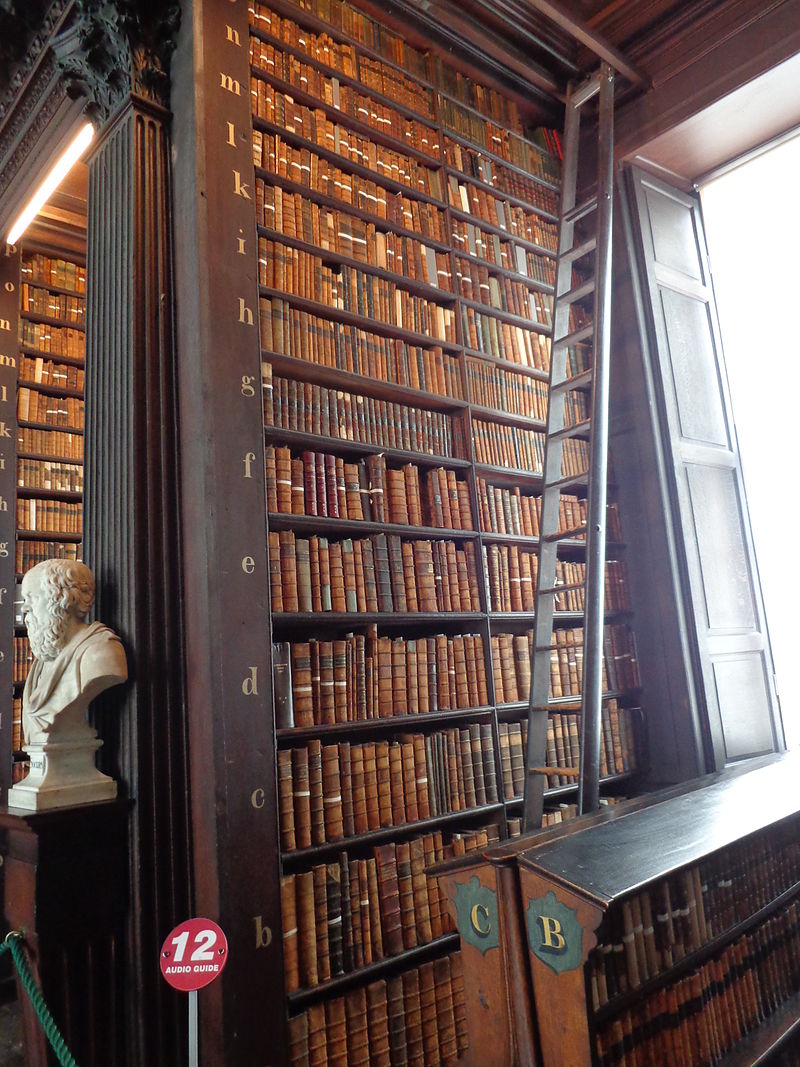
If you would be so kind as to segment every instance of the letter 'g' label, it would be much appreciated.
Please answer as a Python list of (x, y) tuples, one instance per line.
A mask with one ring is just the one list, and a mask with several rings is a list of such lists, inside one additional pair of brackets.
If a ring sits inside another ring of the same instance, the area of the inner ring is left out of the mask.
[(558, 901), (553, 891), (548, 891), (545, 897), (529, 901), (526, 915), (528, 939), (531, 951), (535, 957), (558, 974), (575, 969), (581, 964), (583, 957), (583, 929), (577, 918), (577, 911)]

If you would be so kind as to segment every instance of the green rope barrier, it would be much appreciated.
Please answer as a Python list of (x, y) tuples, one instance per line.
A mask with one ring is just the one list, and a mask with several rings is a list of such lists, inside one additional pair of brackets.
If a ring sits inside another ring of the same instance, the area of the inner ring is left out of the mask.
[(22, 985), (29, 998), (47, 1038), (59, 1062), (62, 1067), (78, 1067), (77, 1062), (71, 1054), (51, 1014), (30, 970), (23, 950), (24, 934), (19, 931), (11, 931), (0, 945), (0, 958), (6, 951), (10, 952)]

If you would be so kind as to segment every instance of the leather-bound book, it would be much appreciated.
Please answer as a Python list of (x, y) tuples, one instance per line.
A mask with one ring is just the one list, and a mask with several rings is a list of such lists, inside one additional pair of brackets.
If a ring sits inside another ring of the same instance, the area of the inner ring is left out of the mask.
[(424, 1058), (425, 1067), (433, 1067), (441, 1063), (437, 1019), (435, 981), (433, 963), (426, 963), (419, 967), (419, 986)]
[(420, 994), (419, 972), (417, 968), (404, 973), (402, 977), (404, 995), (405, 1011), (407, 1055), (409, 1067), (427, 1067), (423, 1044), (423, 1027)]
[(430, 545), (430, 549), (435, 579), (436, 593), (436, 611), (448, 611), (454, 610), (451, 600), (451, 590), (447, 567), (447, 551), (445, 542), (436, 541)]
[(457, 484), (458, 503), (458, 508), (461, 528), (470, 530), (474, 528), (472, 517), (472, 511), (468, 483), (464, 480), (459, 480)]
[(406, 605), (406, 611), (415, 612), (419, 610), (415, 567), (412, 542), (402, 542), (400, 546)]
[(390, 788), (392, 811), (392, 820), (394, 825), (402, 825), (407, 821), (402, 757), (402, 746), (396, 742), (392, 742), (389, 747)]
[(404, 612), (408, 610), (403, 558), (400, 538), (395, 535), (388, 535), (387, 541), (390, 578), (394, 608), (395, 612)]
[(366, 861), (367, 867), (367, 890), (372, 940), (372, 946), (373, 960), (382, 959), (385, 954), (381, 921), (380, 900), (379, 895), (377, 865), (375, 858), (371, 858)]
[(374, 539), (364, 539), (361, 544), (365, 602), (366, 612), (376, 612), (384, 609), (380, 608), (376, 551)]
[(317, 968), (319, 982), (326, 982), (331, 978), (328, 933), (327, 871), (326, 864), (313, 866), (314, 923), (315, 927)]
[(390, 570), (388, 541), (385, 534), (378, 534), (372, 540), (375, 563), (379, 612), (392, 612), (394, 608), (392, 578)]
[(308, 741), (308, 761), (310, 804), (311, 836), (313, 845), (318, 845), (325, 842), (325, 826), (323, 792), (322, 765), (322, 749), (321, 742), (317, 739)]
[(369, 1037), (369, 1059), (370, 1067), (391, 1067), (391, 1059), (387, 1011), (387, 994), (385, 982), (380, 981), (370, 984), (366, 989), (368, 1033)]
[(470, 724), (469, 729), (471, 744), (472, 766), (474, 779), (476, 802), (479, 807), (487, 803), (487, 799), (480, 733), (480, 726), (476, 724)]
[(403, 794), (405, 799), (405, 814), (407, 823), (419, 820), (419, 811), (417, 798), (416, 777), (414, 758), (414, 747), (411, 741), (401, 742)]
[(367, 463), (369, 475), (371, 510), (372, 521), (379, 522), (387, 521), (385, 502), (385, 461), (383, 456), (373, 455), (367, 457)]
[(405, 485), (405, 492), (407, 504), (409, 524), (417, 526), (423, 525), (423, 514), (420, 489), (419, 469), (414, 464), (405, 464), (402, 469)]
[(415, 947), (418, 943), (416, 923), (414, 895), (409, 842), (398, 842), (396, 846), (396, 859), (401, 929), (405, 949)]
[(278, 535), (280, 547), (280, 564), (282, 603), (282, 610), (286, 612), (298, 612), (297, 577), (294, 534), (290, 531), (280, 531)]
[(353, 866), (357, 868), (359, 899), (359, 910), (361, 929), (361, 938), (364, 964), (369, 965), (374, 959), (372, 937), (372, 920), (369, 896), (368, 860), (353, 860)]
[(393, 815), (391, 797), (391, 776), (389, 750), (389, 741), (380, 741), (375, 743), (375, 760), (377, 779), (379, 822), (380, 826), (387, 827), (393, 825)]
[(378, 799), (378, 790), (376, 756), (375, 743), (365, 743), (361, 746), (363, 766), (366, 813), (368, 830), (377, 830), (380, 826), (380, 811)]
[(391, 1067), (408, 1067), (408, 1057), (406, 1043), (406, 1020), (403, 981), (399, 975), (386, 979), (387, 1002), (388, 1033)]
[(334, 709), (334, 720), (338, 723), (346, 722), (348, 718), (347, 679), (347, 666), (348, 662), (347, 641), (341, 639), (332, 642), (333, 674)]
[(390, 522), (405, 525), (409, 524), (409, 517), (405, 478), (402, 470), (388, 469), (386, 473), (388, 512), (388, 518)]
[(525, 755), (523, 747), (520, 724), (509, 724), (509, 746), (512, 787), (507, 797), (521, 796), (524, 790), (524, 765)]
[(416, 582), (418, 609), (422, 612), (436, 613), (437, 609), (436, 579), (434, 568), (431, 542), (425, 541), (413, 541), (414, 568)]
[(343, 613), (347, 610), (342, 543), (338, 542), (329, 542), (331, 597), (331, 611), (338, 613)]
[(336, 841), (343, 837), (343, 823), (342, 794), (339, 757), (339, 750), (337, 745), (330, 745), (322, 747), (322, 782), (325, 841)]
[(339, 858), (340, 882), (340, 897), (342, 921), (342, 957), (344, 972), (349, 972), (356, 967), (354, 952), (354, 938), (351, 893), (350, 866), (348, 854), (341, 852)]
[(306, 1012), (289, 1019), (289, 1067), (309, 1067), (309, 1047), (308, 1016)]
[(377, 869), (382, 931), (384, 948), (387, 955), (395, 955), (403, 951), (404, 947), (400, 908), (399, 887), (395, 844), (391, 843), (376, 847), (375, 854)]
[(358, 607), (353, 541), (348, 538), (341, 541), (342, 565), (344, 596), (344, 605), (340, 610), (351, 612), (356, 612)]
[(293, 693), (290, 645), (286, 642), (274, 644), (272, 657), (274, 685), (274, 712), (276, 729), (290, 728), (294, 725), (293, 712)]
[(369, 828), (367, 812), (363, 752), (363, 746), (356, 744), (351, 746), (350, 753), (350, 763), (352, 790), (353, 818), (355, 833), (359, 834), (367, 832)]
[(275, 449), (277, 512), (284, 514), (292, 514), (292, 485), (291, 454), (288, 448), (279, 447)]
[(453, 994), (455, 1024), (456, 1032), (457, 1054), (460, 1059), (469, 1047), (466, 1004), (461, 956), (460, 951), (448, 956)]
[(442, 1063), (448, 1064), (456, 1060), (458, 1054), (452, 983), (449, 962), (447, 956), (433, 961), (436, 1015), (440, 1055)]
[(279, 812), (280, 846), (282, 851), (293, 851), (296, 847), (294, 801), (294, 784), (292, 760), (292, 750), (282, 750), (278, 750), (278, 792)]
[(415, 916), (418, 944), (428, 943), (432, 938), (431, 919), (425, 865), (424, 844), (420, 837), (412, 839), (409, 843), (411, 873)]
[(327, 1044), (327, 1030), (324, 1004), (320, 1003), (311, 1006), (307, 1011), (308, 1025), (309, 1067), (328, 1067)]
[[(283, 654), (277, 659), (273, 658), (273, 668), (275, 679), (276, 711), (276, 726), (288, 726), (306, 727), (314, 725), (314, 712), (311, 679), (311, 650), (309, 642), (296, 642), (291, 645), (275, 646), (290, 651), (291, 669), (282, 670)], [(289, 675), (292, 698), (289, 718), (283, 697), (279, 697), (279, 682), (282, 687), (286, 675)], [(278, 720), (279, 708), (281, 716)]]
[(336, 997), (324, 1003), (326, 1027), (327, 1051), (327, 1067), (348, 1067), (347, 1031), (345, 1001), (343, 997)]
[(327, 499), (327, 486), (325, 474), (325, 458), (324, 454), (318, 452), (314, 454), (314, 471), (316, 491), (317, 510), (317, 514), (324, 517), (329, 515)]
[(365, 965), (362, 927), (361, 904), (362, 896), (360, 883), (359, 866), (360, 860), (352, 859), (349, 863), (349, 903), (352, 928), (353, 962), (355, 970)]
[(333, 641), (321, 641), (317, 644), (319, 659), (319, 720), (321, 724), (328, 725), (336, 722), (335, 709), (334, 667), (333, 656)]
[(452, 671), (451, 675), (455, 688), (455, 707), (462, 709), (470, 707), (470, 689), (465, 646), (466, 637), (457, 636), (451, 641), (452, 657)]
[(273, 612), (283, 612), (282, 576), (280, 546), (279, 532), (268, 532), (269, 574), (271, 607)]
[(330, 568), (330, 547), (327, 539), (320, 537), (318, 541), (319, 546), (320, 578), (322, 611), (332, 611), (331, 571)]
[(291, 459), (290, 472), (291, 470), (291, 513), (300, 515), (305, 514), (304, 469), (303, 462), (301, 458)]
[(370, 1061), (370, 1050), (368, 1036), (368, 1023), (366, 997), (364, 987), (350, 991), (345, 997), (347, 1028), (347, 1067), (369, 1067)]
[(344, 973), (342, 900), (341, 885), (341, 870), (339, 862), (326, 865), (327, 928), (328, 934), (328, 945), (331, 977), (335, 977)]
[(368, 611), (367, 602), (366, 583), (364, 557), (364, 548), (368, 541), (356, 539), (353, 543), (353, 564), (355, 585), (354, 610), (362, 613)]
[(299, 978), (301, 989), (317, 985), (319, 980), (317, 962), (317, 944), (315, 912), (314, 871), (300, 872), (295, 877), (295, 887), (298, 933)]
[(311, 798), (309, 780), (309, 753), (306, 747), (291, 750), (294, 818), (296, 845), (298, 849), (310, 847), (312, 843), (311, 820)]
[(367, 461), (361, 460), (358, 464), (359, 493), (361, 501), (362, 516), (365, 521), (376, 521), (373, 512), (368, 468)]
[[(437, 878), (426, 878), (429, 912), (432, 938), (437, 938), (443, 935), (443, 909), (446, 914), (446, 904), (442, 904), (442, 895)], [(437, 831), (433, 834), (426, 834), (422, 839), (425, 870), (445, 858), (441, 843), (441, 832)]]
[(442, 737), (444, 748), (447, 793), (446, 800), (446, 810), (455, 811), (462, 810), (465, 806), (463, 772), (460, 766), (460, 748), (457, 749), (458, 741), (458, 732), (454, 730), (443, 731)]
[(336, 477), (336, 461), (334, 456), (326, 453), (324, 457), (325, 477), (327, 511), (327, 515), (331, 517), (340, 517), (339, 508), (338, 487)]
[(295, 556), (297, 583), (297, 610), (304, 612), (310, 612), (312, 607), (311, 571), (310, 566), (310, 549), (309, 540), (299, 537), (295, 542)]
[(427, 709), (420, 707), (417, 647), (417, 640), (405, 640), (406, 681), (407, 685), (406, 693), (407, 699), (407, 714), (417, 714)]
[(500, 750), (500, 758), (503, 787), (504, 796), (509, 798), (515, 796), (511, 764), (511, 738), (509, 732), (509, 725), (501, 722), (498, 726), (498, 730)]
[(283, 930), (283, 949), (286, 992), (290, 993), (300, 988), (298, 928), (295, 888), (295, 875), (281, 877), (281, 903)]
[(408, 713), (408, 690), (406, 652), (404, 639), (396, 639), (391, 641), (391, 670), (392, 692), (391, 715), (403, 715)]
[(424, 736), (416, 733), (412, 738), (414, 757), (415, 781), (417, 805), (420, 819), (430, 818), (431, 813), (429, 799), (430, 793), (427, 761)]
[(498, 801), (494, 744), (491, 727), (489, 723), (480, 724), (480, 737), (486, 796), (487, 803), (493, 803)]
[(267, 500), (267, 509), (268, 513), (274, 513), (278, 510), (276, 481), (277, 477), (277, 472), (275, 450), (274, 446), (266, 446), (265, 451), (265, 480)]
[(346, 504), (346, 515), (349, 520), (362, 521), (364, 517), (362, 507), (359, 477), (359, 464), (344, 463), (344, 469)]

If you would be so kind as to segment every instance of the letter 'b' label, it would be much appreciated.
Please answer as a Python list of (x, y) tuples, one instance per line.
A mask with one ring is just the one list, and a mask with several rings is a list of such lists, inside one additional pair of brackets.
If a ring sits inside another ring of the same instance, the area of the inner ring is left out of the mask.
[(531, 951), (535, 957), (558, 974), (575, 969), (581, 964), (583, 957), (582, 935), (583, 929), (577, 918), (577, 912), (559, 901), (551, 890), (544, 897), (530, 901), (526, 913), (528, 938)]

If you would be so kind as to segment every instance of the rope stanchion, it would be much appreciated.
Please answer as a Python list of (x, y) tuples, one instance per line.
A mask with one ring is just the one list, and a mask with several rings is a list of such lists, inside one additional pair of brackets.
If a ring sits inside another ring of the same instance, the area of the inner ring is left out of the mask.
[(0, 945), (0, 958), (6, 951), (10, 952), (22, 985), (32, 1005), (47, 1038), (59, 1062), (62, 1067), (78, 1067), (77, 1063), (67, 1047), (66, 1043), (51, 1014), (30, 970), (23, 948), (24, 936), (23, 931), (11, 931)]

